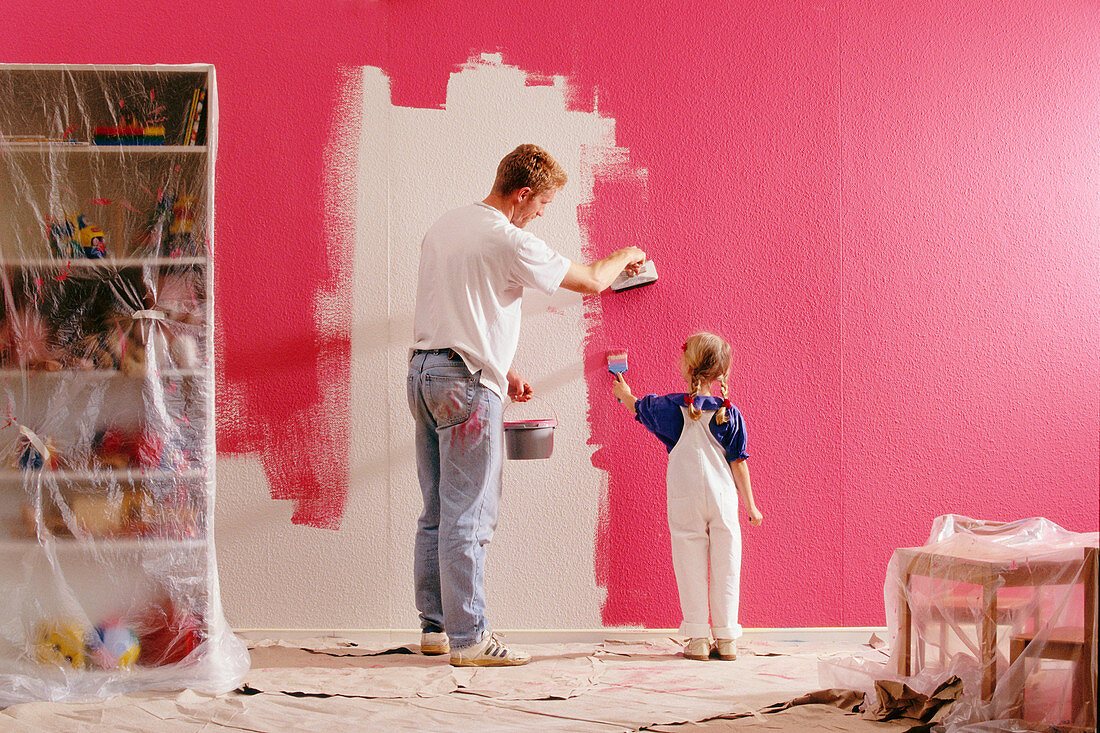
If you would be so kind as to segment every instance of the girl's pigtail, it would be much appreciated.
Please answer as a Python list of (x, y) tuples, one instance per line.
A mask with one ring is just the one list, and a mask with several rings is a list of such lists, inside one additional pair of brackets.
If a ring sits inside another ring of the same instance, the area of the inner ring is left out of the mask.
[(728, 422), (730, 418), (730, 413), (729, 411), (732, 406), (728, 396), (728, 389), (726, 377), (723, 374), (718, 380), (720, 384), (723, 401), (722, 407), (718, 411), (716, 417), (716, 423), (720, 425)]
[(691, 390), (688, 396), (689, 417), (695, 421), (699, 420), (702, 415), (702, 411), (695, 406), (694, 402), (701, 385), (701, 378), (697, 375), (693, 374), (691, 386)]

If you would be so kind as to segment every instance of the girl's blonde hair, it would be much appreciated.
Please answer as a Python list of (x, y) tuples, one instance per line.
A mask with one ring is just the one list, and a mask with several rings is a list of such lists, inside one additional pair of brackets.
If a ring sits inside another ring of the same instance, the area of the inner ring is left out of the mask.
[(724, 339), (712, 333), (700, 332), (689, 337), (684, 345), (684, 355), (690, 389), (686, 400), (689, 414), (692, 420), (699, 420), (703, 413), (694, 404), (694, 398), (701, 389), (715, 381), (719, 382), (724, 404), (716, 414), (716, 423), (725, 424), (729, 419), (728, 376), (731, 364), (731, 347)]

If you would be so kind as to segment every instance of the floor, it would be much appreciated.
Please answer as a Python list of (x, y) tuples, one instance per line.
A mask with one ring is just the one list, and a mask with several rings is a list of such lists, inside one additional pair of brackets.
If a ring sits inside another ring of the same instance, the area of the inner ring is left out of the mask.
[(96, 703), (35, 703), (16, 705), (0, 711), (0, 731), (357, 731), (559, 731), (582, 732), (714, 730), (832, 730), (855, 731), (906, 730), (914, 723), (875, 723), (850, 712), (852, 700), (796, 700), (819, 687), (818, 663), (832, 655), (882, 655), (867, 644), (872, 631), (795, 631), (747, 632), (737, 661), (690, 661), (679, 655), (675, 639), (653, 632), (577, 634), (572, 639), (559, 634), (506, 634), (507, 643), (521, 645), (534, 656), (529, 666), (504, 669), (452, 668), (444, 658), (418, 655), (415, 636), (397, 644), (378, 636), (355, 637), (248, 634), (253, 666), (238, 691), (216, 697), (193, 692), (132, 694)]

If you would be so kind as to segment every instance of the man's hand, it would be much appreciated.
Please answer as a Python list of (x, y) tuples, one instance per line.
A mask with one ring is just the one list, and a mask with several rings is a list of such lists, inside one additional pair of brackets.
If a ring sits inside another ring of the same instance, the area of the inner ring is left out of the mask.
[(630, 275), (638, 274), (646, 260), (645, 252), (638, 247), (628, 246), (615, 251), (606, 257), (587, 265), (573, 262), (561, 283), (562, 288), (584, 294), (593, 294), (598, 293), (609, 287), (619, 274), (625, 270)]
[(529, 383), (519, 374), (515, 370), (510, 370), (507, 375), (508, 387), (507, 391), (510, 398), (517, 402), (526, 402), (533, 396), (533, 392)]
[(619, 250), (629, 259), (624, 269), (632, 277), (640, 272), (646, 260), (646, 255), (640, 248), (631, 246)]

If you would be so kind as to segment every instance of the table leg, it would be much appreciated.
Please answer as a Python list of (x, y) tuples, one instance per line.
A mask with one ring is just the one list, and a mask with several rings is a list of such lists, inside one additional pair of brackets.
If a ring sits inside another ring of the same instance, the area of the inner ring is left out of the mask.
[(898, 634), (899, 632), (897, 667), (898, 676), (905, 677), (910, 676), (911, 662), (912, 634), (912, 612), (909, 603), (911, 575), (907, 572), (903, 574), (898, 604), (899, 614)]
[(1076, 682), (1081, 689), (1084, 725), (1095, 728), (1097, 723), (1097, 680), (1096, 676), (1098, 661), (1097, 635), (1098, 591), (1098, 575), (1100, 571), (1098, 567), (1098, 547), (1085, 548), (1083, 573), (1084, 599), (1084, 657), (1076, 663), (1079, 671)]
[(997, 604), (997, 592), (992, 578), (983, 585), (983, 616), (981, 624), (980, 657), (983, 671), (981, 693), (981, 699), (988, 702), (992, 699), (996, 684)]

